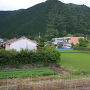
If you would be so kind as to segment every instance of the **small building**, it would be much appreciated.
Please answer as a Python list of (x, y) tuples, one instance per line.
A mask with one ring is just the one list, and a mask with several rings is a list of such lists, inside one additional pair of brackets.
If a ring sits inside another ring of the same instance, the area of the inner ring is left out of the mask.
[(68, 48), (71, 48), (73, 46), (68, 42), (66, 42), (61, 40), (57, 40), (53, 42), (52, 41), (52, 45), (56, 46), (56, 47), (60, 46)]
[(0, 38), (0, 44), (4, 42), (3, 39)]
[(14, 38), (7, 41), (1, 44), (2, 48), (4, 48), (6, 50), (15, 49), (16, 51), (20, 51), (22, 49), (35, 50), (37, 49), (37, 42), (29, 39), (23, 36), (22, 37), (17, 39), (18, 38)]
[(53, 38), (54, 42), (52, 42), (52, 45), (57, 46), (55, 47), (61, 46), (65, 48), (71, 48), (72, 47), (71, 43), (75, 44), (74, 45), (78, 43), (78, 39), (81, 38), (85, 38), (83, 37), (63, 37), (61, 38)]
[(83, 37), (63, 37), (61, 38), (53, 38), (53, 40), (57, 41), (58, 40), (63, 42), (67, 42), (71, 44), (72, 42), (74, 45), (78, 43), (78, 39), (81, 38), (85, 38)]

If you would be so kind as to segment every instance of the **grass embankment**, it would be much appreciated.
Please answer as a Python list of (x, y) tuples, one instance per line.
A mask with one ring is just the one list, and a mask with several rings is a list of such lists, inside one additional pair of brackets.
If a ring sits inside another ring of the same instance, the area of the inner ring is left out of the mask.
[(67, 68), (72, 71), (73, 71), (75, 75), (80, 75), (81, 74), (85, 75), (90, 76), (90, 54), (86, 53), (83, 52), (83, 53), (79, 51), (70, 49), (62, 49), (64, 50), (61, 49), (57, 50), (61, 52), (61, 65), (65, 67), (66, 68)]
[(44, 76), (53, 75), (54, 73), (54, 75), (58, 74), (58, 73), (50, 69), (44, 68), (36, 68), (34, 69), (24, 69), (10, 70), (0, 70), (0, 79), (12, 78), (25, 77), (31, 77), (40, 76)]

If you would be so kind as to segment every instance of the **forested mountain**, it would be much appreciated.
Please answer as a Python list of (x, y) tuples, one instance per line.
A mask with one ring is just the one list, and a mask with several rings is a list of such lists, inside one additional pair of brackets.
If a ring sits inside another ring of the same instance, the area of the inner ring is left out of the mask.
[(88, 34), (89, 36), (90, 32), (90, 8), (84, 5), (79, 5), (71, 4), (65, 4), (57, 0), (48, 0), (45, 2), (41, 3), (17, 13), (10, 17), (4, 20), (1, 20), (0, 23), (0, 34), (2, 38), (9, 38), (18, 37), (24, 35), (30, 38), (35, 38), (37, 35), (38, 37), (39, 31), (41, 36), (47, 39), (50, 39), (54, 37), (58, 37), (67, 36), (68, 34), (72, 34), (73, 35), (78, 33), (79, 35), (79, 36), (84, 34), (84, 35)]
[(13, 15), (19, 12), (20, 11), (24, 10), (25, 9), (20, 9), (20, 10), (8, 11), (0, 11), (0, 20), (2, 20), (12, 16)]

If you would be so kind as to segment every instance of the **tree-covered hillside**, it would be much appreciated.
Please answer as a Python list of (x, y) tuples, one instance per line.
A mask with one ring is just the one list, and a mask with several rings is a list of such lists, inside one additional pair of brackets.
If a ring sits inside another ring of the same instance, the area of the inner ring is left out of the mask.
[(16, 13), (20, 12), (21, 11), (25, 9), (20, 9), (20, 10), (8, 11), (0, 11), (0, 20), (6, 19), (6, 18), (10, 17)]
[(18, 37), (24, 35), (30, 38), (35, 38), (37, 35), (38, 37), (39, 31), (41, 36), (47, 39), (50, 39), (54, 37), (58, 37), (67, 36), (69, 34), (70, 34), (74, 35), (78, 33), (79, 36), (84, 34), (84, 35), (88, 34), (89, 36), (90, 32), (90, 8), (84, 5), (79, 5), (71, 4), (65, 4), (57, 0), (47, 0), (47, 1), (36, 5), (27, 9), (17, 13), (13, 15), (13, 16), (2, 21), (0, 21), (0, 34), (2, 38), (9, 38)]

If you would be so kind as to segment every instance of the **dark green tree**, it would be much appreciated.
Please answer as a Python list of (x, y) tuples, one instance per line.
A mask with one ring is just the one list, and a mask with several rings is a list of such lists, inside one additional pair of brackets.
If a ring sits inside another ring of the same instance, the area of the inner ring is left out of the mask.
[(87, 47), (89, 45), (89, 41), (83, 38), (80, 38), (78, 39), (79, 43), (79, 47)]
[(56, 30), (52, 28), (48, 28), (46, 32), (45, 37), (47, 40), (51, 40), (51, 39), (59, 36), (59, 34), (58, 30)]
[(39, 38), (38, 39), (38, 48), (43, 48), (45, 44), (44, 41), (45, 43), (45, 39), (41, 37)]

